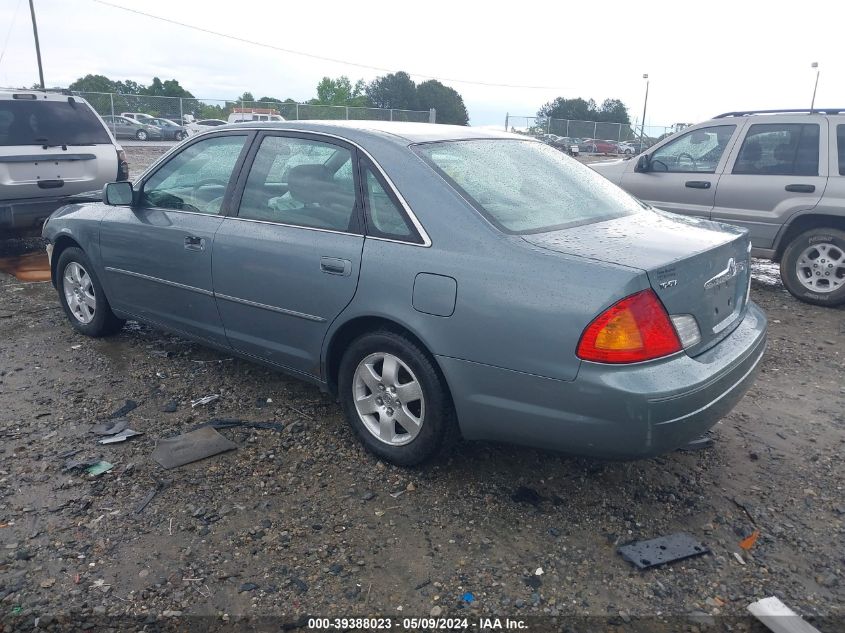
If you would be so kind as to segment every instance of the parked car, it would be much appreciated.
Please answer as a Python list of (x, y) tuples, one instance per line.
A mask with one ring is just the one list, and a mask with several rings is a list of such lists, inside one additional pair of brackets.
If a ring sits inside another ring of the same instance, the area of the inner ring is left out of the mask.
[(387, 461), (407, 465), (426, 460), (453, 437), (505, 441), (604, 457), (638, 458), (674, 449), (699, 436), (734, 406), (753, 380), (765, 347), (766, 317), (750, 300), (749, 240), (744, 229), (653, 211), (574, 160), (532, 138), (459, 126), (366, 121), (298, 122), (287, 124), (237, 124), (192, 137), (169, 152), (133, 183), (111, 183), (104, 188), (103, 203), (70, 205), (56, 212), (44, 226), (58, 298), (73, 328), (92, 337), (114, 332), (131, 317), (307, 379), (338, 397), (350, 424), (367, 448)]
[(131, 119), (140, 123), (152, 124), (152, 120), (156, 118), (151, 115), (143, 113), (131, 112), (121, 112), (120, 116)]
[(148, 123), (157, 127), (161, 132), (163, 140), (172, 140), (181, 141), (189, 135), (186, 127), (168, 119), (156, 117), (149, 120)]
[(102, 118), (116, 138), (134, 138), (140, 141), (155, 140), (161, 140), (163, 136), (161, 130), (152, 124), (142, 123), (125, 117), (108, 115)]
[(193, 120), (187, 123), (186, 129), (190, 135), (197, 134), (227, 124), (227, 122), (219, 119), (202, 119), (200, 120)]
[(618, 147), (615, 142), (596, 139), (585, 139), (583, 143), (579, 144), (579, 148), (583, 151), (589, 153), (610, 154), (614, 154), (618, 153)]
[(677, 213), (707, 218), (746, 227), (750, 232), (754, 256), (779, 261), (782, 281), (792, 295), (811, 304), (834, 306), (845, 303), (845, 131), (845, 108), (813, 111), (730, 112), (691, 127), (656, 144), (636, 160), (592, 165), (597, 171), (647, 203)]
[(619, 153), (627, 156), (638, 155), (650, 147), (645, 143), (641, 141), (632, 140), (620, 143), (618, 147)]
[(107, 181), (128, 179), (128, 165), (122, 148), (117, 144), (101, 119), (86, 101), (80, 97), (34, 91), (0, 91), (0, 236), (25, 233), (39, 229), (46, 218), (72, 196), (95, 189), (101, 189)]

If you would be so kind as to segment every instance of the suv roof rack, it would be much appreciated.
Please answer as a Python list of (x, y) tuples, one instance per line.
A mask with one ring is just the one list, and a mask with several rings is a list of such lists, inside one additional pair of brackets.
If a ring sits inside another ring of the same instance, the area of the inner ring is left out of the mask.
[(713, 117), (715, 119), (744, 116), (759, 114), (797, 113), (816, 114), (838, 114), (845, 113), (845, 108), (822, 108), (800, 109), (779, 109), (759, 110), (737, 111), (724, 113)]

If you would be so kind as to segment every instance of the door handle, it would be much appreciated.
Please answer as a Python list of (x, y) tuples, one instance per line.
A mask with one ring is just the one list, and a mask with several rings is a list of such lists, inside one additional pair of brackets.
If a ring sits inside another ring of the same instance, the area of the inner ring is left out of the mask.
[(320, 260), (320, 268), (323, 273), (347, 276), (351, 273), (351, 261), (344, 259), (323, 256)]
[(711, 186), (711, 182), (707, 181), (686, 181), (685, 185), (687, 188), (704, 189), (709, 189)]
[(186, 236), (184, 240), (184, 249), (192, 251), (204, 251), (205, 241), (203, 238), (194, 236)]
[(815, 190), (815, 186), (807, 184), (790, 184), (785, 186), (785, 190), (788, 192), (805, 193), (813, 193)]

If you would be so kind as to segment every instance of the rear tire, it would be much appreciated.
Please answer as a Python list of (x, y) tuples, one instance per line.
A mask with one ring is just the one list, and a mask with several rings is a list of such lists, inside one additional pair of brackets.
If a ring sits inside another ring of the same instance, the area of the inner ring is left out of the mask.
[(148, 139), (148, 135), (146, 131), (142, 130), (138, 130), (135, 135), (138, 141), (145, 141)]
[(119, 331), (123, 326), (125, 321), (115, 316), (111, 309), (101, 284), (88, 258), (80, 248), (70, 247), (61, 252), (56, 269), (56, 286), (62, 307), (70, 323), (78, 332), (91, 337), (102, 337)]
[(453, 404), (445, 380), (431, 358), (418, 345), (401, 334), (388, 330), (382, 330), (359, 337), (350, 344), (340, 363), (338, 379), (339, 398), (347, 420), (364, 446), (378, 457), (400, 466), (413, 466), (429, 460), (447, 444), (452, 443), (459, 435)]
[(793, 239), (786, 248), (781, 259), (780, 267), (782, 280), (787, 290), (799, 300), (816, 305), (833, 307), (845, 303), (845, 231), (820, 227), (805, 231)]

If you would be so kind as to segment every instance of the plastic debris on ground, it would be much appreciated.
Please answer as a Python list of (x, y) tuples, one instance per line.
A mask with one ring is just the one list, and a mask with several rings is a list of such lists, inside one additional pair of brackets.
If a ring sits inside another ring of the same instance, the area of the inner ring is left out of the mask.
[(751, 549), (755, 544), (760, 534), (759, 529), (755, 529), (748, 537), (740, 541), (739, 545), (743, 550), (747, 551)]
[(120, 418), (124, 417), (139, 406), (137, 402), (133, 400), (126, 400), (125, 404), (111, 414), (108, 418), (112, 419)]
[[(70, 459), (66, 460), (62, 468), (63, 472), (79, 469), (86, 469), (100, 462), (100, 460), (95, 458), (96, 459)], [(77, 453), (80, 451), (76, 451), (73, 453)]]
[(708, 548), (688, 534), (684, 533), (677, 533), (649, 540), (633, 542), (618, 548), (618, 553), (626, 560), (641, 570), (704, 554), (709, 552)]
[(111, 463), (106, 461), (98, 461), (86, 468), (86, 472), (93, 476), (98, 476), (102, 474), (111, 470), (115, 466)]
[(191, 401), (191, 407), (194, 408), (198, 406), (205, 405), (214, 402), (220, 398), (220, 394), (212, 394), (195, 400)]
[(203, 459), (224, 452), (235, 450), (238, 446), (226, 438), (211, 427), (207, 426), (175, 437), (159, 440), (151, 458), (167, 470)]
[(255, 422), (236, 419), (218, 419), (216, 418), (204, 423), (199, 424), (193, 427), (192, 430), (208, 427), (216, 429), (225, 429), (242, 427), (263, 430), (273, 430), (279, 432), (284, 430), (284, 424), (279, 422)]
[(462, 600), (467, 603), (471, 603), (475, 601), (475, 597), (473, 593), (471, 592), (467, 592), (462, 595)]
[(820, 633), (817, 629), (803, 619), (776, 597), (772, 596), (757, 601), (748, 605), (747, 610), (756, 618), (774, 633)]
[(110, 444), (123, 442), (132, 437), (144, 434), (143, 433), (130, 429), (125, 429), (119, 433), (104, 438), (98, 441), (99, 444)]
[(90, 432), (102, 436), (106, 436), (118, 434), (128, 428), (130, 422), (124, 418), (119, 419), (112, 419), (112, 420), (94, 425), (90, 428)]
[(151, 503), (153, 499), (169, 485), (169, 482), (159, 481), (156, 486), (147, 493), (137, 505), (134, 511), (135, 514), (139, 514)]

